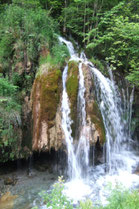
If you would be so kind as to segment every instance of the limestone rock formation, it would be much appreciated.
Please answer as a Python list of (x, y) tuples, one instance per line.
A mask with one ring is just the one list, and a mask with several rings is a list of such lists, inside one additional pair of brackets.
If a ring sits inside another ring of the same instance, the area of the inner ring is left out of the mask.
[(103, 144), (105, 141), (105, 131), (103, 121), (100, 110), (99, 109), (96, 101), (95, 94), (95, 89), (91, 72), (88, 66), (84, 64), (83, 65), (82, 69), (83, 71), (85, 81), (86, 93), (85, 92), (86, 105), (87, 121), (87, 125), (88, 129), (90, 132), (90, 141), (93, 145), (94, 144), (99, 140), (100, 144)]
[[(32, 110), (33, 128), (33, 132), (32, 147), (33, 151), (48, 151), (52, 148), (55, 150), (57, 150), (64, 147), (65, 143), (65, 138), (62, 127), (61, 99), (62, 93), (62, 74), (60, 70), (56, 68), (53, 68), (47, 64), (42, 65), (37, 75), (33, 85), (31, 98), (32, 102)], [(89, 67), (83, 64), (83, 75), (84, 73), (86, 91), (85, 93), (86, 105), (87, 121), (87, 125), (85, 129), (88, 138), (91, 144), (95, 144), (99, 140), (100, 144), (103, 144), (105, 140), (105, 133), (102, 118), (95, 99), (95, 89), (93, 83), (92, 76)], [(72, 129), (72, 134), (75, 139), (78, 134), (78, 113), (77, 109), (78, 93), (78, 87), (79, 75), (78, 62), (70, 61), (68, 65), (67, 89), (69, 100), (71, 112), (71, 119), (73, 120)]]
[(47, 151), (53, 148), (57, 150), (62, 146), (63, 134), (62, 128), (61, 125), (61, 116), (60, 107), (62, 84), (61, 77), (62, 79), (61, 71), (57, 69), (52, 69), (47, 65), (43, 65), (40, 70), (40, 71), (35, 80), (33, 85), (32, 94), (32, 108), (33, 126), (33, 130), (32, 149), (36, 151)]
[(78, 62), (74, 61), (70, 61), (68, 64), (68, 73), (66, 86), (67, 90), (67, 93), (69, 98), (69, 102), (71, 114), (70, 116), (73, 122), (71, 126), (72, 130), (72, 136), (75, 137), (77, 124), (77, 105), (78, 89), (78, 72), (79, 74)]

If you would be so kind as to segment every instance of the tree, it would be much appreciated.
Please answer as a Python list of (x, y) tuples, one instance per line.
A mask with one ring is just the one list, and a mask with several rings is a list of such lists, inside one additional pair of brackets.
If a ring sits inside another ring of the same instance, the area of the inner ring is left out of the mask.
[(139, 65), (139, 35), (138, 37), (139, 31), (139, 22), (138, 24), (139, 16), (133, 10), (133, 2), (127, 3), (121, 2), (111, 10), (105, 13), (101, 19), (97, 27), (92, 29), (87, 35), (87, 39), (88, 43), (87, 48), (92, 49), (94, 54), (99, 57), (103, 58), (109, 64), (111, 68), (116, 70), (123, 71), (129, 80), (134, 84), (139, 85), (139, 79), (137, 78), (135, 79), (136, 75), (138, 75)]

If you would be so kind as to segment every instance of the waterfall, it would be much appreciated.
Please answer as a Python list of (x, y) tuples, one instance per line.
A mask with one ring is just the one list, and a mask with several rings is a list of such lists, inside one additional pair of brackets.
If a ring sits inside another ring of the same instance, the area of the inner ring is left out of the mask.
[(89, 140), (87, 136), (89, 131), (87, 126), (86, 123), (86, 110), (85, 91), (84, 78), (82, 70), (82, 63), (83, 62), (79, 63), (79, 82), (78, 99), (78, 104), (77, 109), (78, 107), (79, 123), (79, 141), (76, 153), (76, 155), (78, 163), (83, 169), (87, 173), (89, 162)]
[(68, 95), (66, 91), (66, 84), (68, 69), (68, 64), (65, 68), (63, 72), (63, 78), (62, 76), (63, 84), (62, 105), (62, 126), (65, 134), (65, 138), (67, 146), (68, 154), (68, 174), (71, 179), (80, 179), (82, 175), (82, 171), (84, 168), (87, 172), (87, 170), (89, 163), (89, 140), (87, 137), (86, 117), (85, 102), (85, 91), (84, 78), (82, 70), (82, 63), (83, 59), (78, 57), (79, 56), (75, 53), (72, 43), (60, 37), (59, 40), (67, 45), (71, 58), (70, 60), (73, 60), (80, 61), (79, 66), (79, 80), (78, 101), (78, 108), (79, 122), (79, 126), (78, 128), (80, 129), (79, 134), (79, 141), (76, 148), (75, 148), (72, 136), (71, 135), (72, 131), (71, 130), (71, 126), (72, 122), (70, 118), (70, 112)]
[(72, 132), (71, 127), (72, 122), (70, 118), (70, 110), (69, 106), (68, 97), (66, 90), (66, 82), (68, 69), (68, 65), (66, 65), (65, 69), (64, 69), (62, 78), (63, 84), (62, 104), (62, 127), (64, 131), (66, 143), (67, 144), (68, 156), (68, 173), (71, 178), (80, 178), (80, 169), (78, 167), (77, 161), (74, 152), (73, 139), (71, 135)]
[[(96, 88), (96, 92), (97, 100), (99, 104), (99, 108), (100, 108), (104, 123), (106, 134), (106, 156), (107, 170), (110, 172), (114, 172), (124, 165), (122, 159), (119, 159), (119, 154), (124, 150), (125, 146), (125, 144), (127, 145), (131, 136), (129, 131), (130, 127), (132, 112), (133, 94), (133, 90), (130, 97), (128, 95), (129, 100), (128, 101), (124, 101), (124, 105), (125, 107), (128, 102), (128, 107), (125, 108), (129, 116), (127, 121), (123, 116), (123, 113), (122, 102), (119, 91), (118, 90), (114, 82), (112, 73), (110, 69), (109, 70), (110, 78), (112, 79), (109, 79), (103, 76), (101, 72), (97, 69), (90, 63), (88, 62), (93, 74)], [(127, 125), (128, 129), (125, 133), (125, 128)]]
[[(70, 60), (74, 60), (78, 62), (79, 72), (78, 103), (77, 101), (78, 124), (77, 128), (78, 130), (77, 139), (73, 139), (71, 125), (72, 125), (72, 121), (70, 117), (70, 111), (69, 100), (66, 88), (66, 83), (68, 71), (68, 64), (64, 69), (62, 79), (63, 83), (62, 104), (61, 108), (62, 112), (62, 127), (64, 132), (68, 155), (68, 174), (70, 181), (66, 183), (66, 195), (77, 201), (83, 197), (88, 196), (96, 200), (95, 196), (96, 196), (103, 201), (104, 197), (106, 196), (104, 188), (109, 181), (115, 184), (118, 181), (129, 187), (133, 184), (138, 186), (139, 179), (136, 175), (132, 174), (133, 169), (136, 166), (139, 159), (137, 155), (130, 148), (131, 138), (131, 134), (130, 130), (132, 114), (132, 107), (134, 91), (133, 89), (130, 95), (128, 89), (125, 93), (124, 89), (120, 92), (115, 84), (111, 70), (109, 68), (110, 79), (105, 77), (92, 63), (88, 61), (84, 53), (81, 53), (80, 57), (75, 51), (72, 43), (60, 37), (59, 40), (67, 45), (71, 57)], [(98, 149), (93, 148), (92, 152), (93, 164), (92, 168), (89, 164), (89, 153), (90, 149), (89, 138), (90, 130), (87, 124), (86, 117), (85, 84), (85, 80), (83, 72), (83, 64), (88, 65), (92, 74), (92, 77), (94, 81), (96, 94), (96, 99), (102, 116), (106, 134), (106, 141), (103, 147), (103, 152), (102, 154), (104, 163), (96, 166), (94, 163), (94, 159)], [(129, 179), (128, 184), (125, 175)], [(124, 95), (122, 100), (121, 93)]]
[[(86, 113), (85, 90), (84, 77), (82, 69), (82, 64), (86, 58), (84, 54), (82, 53), (80, 58), (75, 52), (72, 43), (60, 37), (59, 40), (67, 45), (71, 58), (70, 60), (74, 60), (79, 61), (79, 80), (78, 99), (78, 103), (77, 107), (78, 111), (79, 125), (78, 129), (80, 130), (79, 132), (79, 136), (78, 143), (76, 147), (74, 145), (73, 139), (71, 135), (71, 125), (70, 112), (68, 100), (68, 96), (66, 90), (66, 83), (68, 68), (68, 66), (65, 67), (63, 74), (63, 87), (62, 108), (62, 126), (65, 134), (66, 144), (67, 142), (68, 156), (68, 160), (69, 176), (72, 178), (80, 179), (82, 176), (83, 170), (87, 172), (89, 164), (89, 139), (87, 135), (88, 130), (86, 124)], [(69, 134), (68, 132), (69, 129)]]
[(134, 96), (134, 87), (132, 90), (130, 95), (129, 92), (129, 88), (127, 88), (126, 91), (123, 89), (122, 88), (123, 103), (123, 114), (126, 119), (126, 121), (125, 128), (126, 126), (125, 132), (127, 133), (127, 137), (130, 141), (131, 139), (131, 127), (132, 111), (132, 107)]

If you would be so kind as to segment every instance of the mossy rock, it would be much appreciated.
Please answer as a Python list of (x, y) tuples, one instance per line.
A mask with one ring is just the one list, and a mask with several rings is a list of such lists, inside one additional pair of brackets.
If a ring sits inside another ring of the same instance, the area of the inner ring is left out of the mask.
[[(37, 128), (39, 130), (34, 130), (38, 132), (37, 133), (38, 138), (39, 138), (41, 130), (40, 130), (42, 121), (45, 121), (48, 127), (48, 129), (54, 126), (54, 120), (56, 116), (57, 109), (60, 101), (60, 96), (62, 88), (62, 74), (60, 70), (58, 69), (48, 70), (47, 73), (43, 73), (38, 75), (36, 79), (34, 88), (33, 93), (33, 101), (35, 101), (36, 94), (37, 92), (36, 87), (39, 82), (40, 87), (39, 92), (40, 90), (40, 103), (39, 120), (39, 124)], [(35, 104), (34, 105), (35, 107)]]
[(51, 72), (46, 76), (47, 77), (43, 76), (41, 78), (41, 113), (42, 117), (48, 121), (48, 122), (54, 119), (56, 114), (58, 103), (59, 105), (60, 95), (60, 91), (59, 84), (61, 80), (61, 71), (59, 70), (55, 70)]
[(70, 61), (68, 65), (68, 76), (66, 85), (67, 91), (68, 96), (70, 101), (71, 117), (71, 118), (73, 121), (73, 123), (71, 127), (72, 129), (72, 135), (74, 138), (75, 134), (76, 127), (77, 111), (77, 105), (78, 89), (78, 74), (79, 70), (78, 67), (78, 63), (75, 61)]
[(95, 100), (92, 106), (92, 109), (90, 115), (91, 115), (91, 119), (92, 123), (94, 123), (96, 128), (99, 133), (100, 138), (99, 140), (100, 144), (104, 144), (104, 143), (106, 139), (105, 134), (105, 130), (102, 116), (97, 103)]

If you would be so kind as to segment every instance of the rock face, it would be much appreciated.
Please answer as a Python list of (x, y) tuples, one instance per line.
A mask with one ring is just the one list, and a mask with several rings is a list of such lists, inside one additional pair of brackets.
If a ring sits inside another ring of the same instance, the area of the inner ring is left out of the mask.
[(78, 62), (74, 61), (70, 61), (68, 65), (68, 73), (66, 86), (67, 90), (67, 93), (69, 98), (69, 102), (71, 114), (70, 116), (73, 122), (71, 126), (72, 130), (72, 136), (75, 137), (77, 124), (77, 105), (78, 89), (78, 75), (79, 73)]
[(57, 150), (61, 147), (62, 143), (63, 134), (61, 124), (61, 116), (60, 107), (62, 83), (62, 75), (60, 70), (56, 69), (51, 69), (50, 66), (46, 65), (41, 67), (41, 72), (37, 76), (34, 82), (32, 92), (32, 106), (33, 128), (33, 132), (32, 149), (36, 151), (47, 151), (53, 148)]
[(86, 104), (87, 122), (88, 130), (90, 130), (90, 141), (92, 144), (96, 144), (97, 141), (99, 141), (101, 145), (105, 142), (105, 131), (103, 121), (100, 110), (99, 110), (95, 97), (95, 89), (92, 77), (91, 72), (88, 66), (87, 65), (83, 65), (82, 69), (83, 71), (85, 82), (86, 92), (85, 94)]
[[(48, 151), (52, 148), (57, 151), (58, 149), (63, 148), (65, 143), (65, 139), (62, 127), (61, 99), (62, 93), (62, 75), (61, 71), (55, 68), (53, 69), (47, 65), (42, 65), (40, 70), (34, 82), (32, 92), (32, 107), (33, 129), (33, 134), (32, 147), (33, 151)], [(85, 94), (86, 104), (87, 122), (87, 126), (86, 128), (90, 142), (93, 146), (98, 140), (102, 145), (105, 141), (105, 133), (102, 118), (95, 99), (95, 93), (91, 73), (88, 66), (83, 65), (83, 72), (85, 80), (86, 93)], [(73, 120), (72, 129), (72, 134), (75, 139), (77, 135), (78, 123), (78, 113), (77, 108), (78, 92), (79, 74), (78, 63), (74, 61), (70, 61), (68, 65), (68, 72), (67, 83), (66, 83), (70, 106), (71, 112), (71, 119)]]
[(12, 209), (14, 205), (14, 201), (18, 196), (17, 195), (13, 195), (9, 192), (5, 193), (0, 199), (0, 208)]
[(133, 109), (133, 113), (132, 118), (134, 119), (132, 119), (134, 122), (134, 127), (132, 124), (133, 133), (133, 137), (135, 140), (139, 140), (139, 107), (138, 109), (139, 105), (139, 88), (137, 89), (135, 89), (134, 94), (134, 98)]

